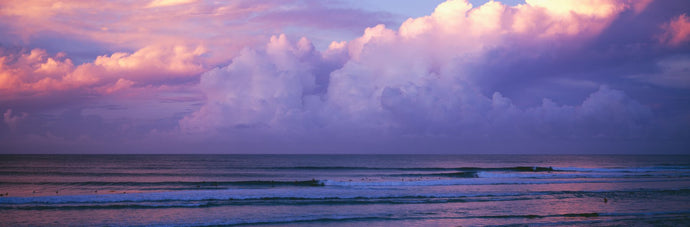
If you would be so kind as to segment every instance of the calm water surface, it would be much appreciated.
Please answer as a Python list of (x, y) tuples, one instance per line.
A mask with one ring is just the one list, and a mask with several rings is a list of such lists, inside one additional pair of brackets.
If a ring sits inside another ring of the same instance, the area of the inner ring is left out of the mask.
[(6, 226), (203, 226), (210, 225), (377, 226), (474, 226), (495, 225), (572, 225), (576, 226), (641, 225), (690, 226), (690, 156), (621, 156), (587, 155), (558, 156), (518, 155), (2, 155), (0, 161), (0, 224)]

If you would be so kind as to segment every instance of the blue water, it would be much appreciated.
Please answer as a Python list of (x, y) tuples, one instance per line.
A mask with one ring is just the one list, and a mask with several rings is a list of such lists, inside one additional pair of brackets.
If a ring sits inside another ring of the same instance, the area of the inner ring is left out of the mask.
[(439, 226), (530, 225), (659, 225), (690, 226), (690, 156), (524, 155), (2, 155), (0, 161), (0, 224), (6, 226), (199, 226), (216, 225), (361, 226)]

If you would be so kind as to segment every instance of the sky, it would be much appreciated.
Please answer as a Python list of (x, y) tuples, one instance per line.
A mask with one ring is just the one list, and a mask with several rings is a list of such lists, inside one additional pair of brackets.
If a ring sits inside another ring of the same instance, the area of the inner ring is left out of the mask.
[(528, 0), (524, 1), (408, 0), (246, 0), (224, 1), (198, 0), (47, 1), (41, 0), (0, 0), (0, 153), (347, 153), (570, 154), (690, 154), (690, 2), (686, 0)]

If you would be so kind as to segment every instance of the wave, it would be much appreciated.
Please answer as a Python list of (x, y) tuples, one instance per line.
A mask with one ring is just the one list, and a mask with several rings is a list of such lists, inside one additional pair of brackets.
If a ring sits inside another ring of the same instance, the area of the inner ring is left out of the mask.
[(269, 175), (264, 173), (235, 173), (231, 172), (225, 173), (206, 173), (202, 172), (196, 173), (189, 173), (179, 172), (171, 173), (149, 172), (93, 172), (93, 170), (86, 170), (81, 172), (63, 171), (35, 171), (37, 170), (29, 171), (4, 171), (0, 170), (0, 175), (19, 176), (19, 175), (26, 176), (41, 176), (45, 175), (52, 176), (75, 176), (98, 177), (170, 177), (260, 177)]
[(682, 166), (654, 166), (630, 168), (615, 167), (603, 168), (568, 167), (538, 166), (524, 166), (502, 167), (454, 167), (449, 168), (441, 167), (423, 167), (401, 168), (387, 168), (367, 167), (345, 166), (337, 166), (333, 167), (325, 166), (299, 166), (295, 167), (278, 167), (266, 168), (264, 169), (297, 170), (378, 170), (401, 171), (451, 171), (474, 172), (491, 172), (495, 171), (508, 172), (614, 172), (631, 173), (650, 172), (669, 171), (690, 172), (690, 167)]
[(477, 178), (480, 176), (475, 172), (444, 172), (440, 173), (434, 173), (416, 174), (418, 173), (410, 174), (395, 174), (389, 175), (387, 176), (396, 177), (440, 177), (461, 178)]
[(404, 219), (389, 217), (370, 216), (366, 217), (338, 217), (316, 218), (292, 218), (279, 220), (267, 221), (243, 222), (245, 221), (226, 223), (216, 223), (209, 225), (204, 226), (225, 226), (248, 225), (282, 225), (286, 224), (309, 223), (322, 223), (345, 222), (373, 221), (383, 221), (400, 220), (404, 220)]
[[(680, 166), (659, 166), (632, 168), (594, 168), (572, 167), (519, 166), (509, 167), (474, 167), (440, 168), (435, 167), (423, 168), (386, 168), (343, 166), (298, 166), (296, 167), (281, 167), (255, 168), (266, 170), (275, 170), (262, 172), (211, 172), (207, 173), (201, 172), (153, 172), (138, 168), (131, 169), (127, 172), (101, 172), (85, 171), (11, 170), (0, 170), (0, 176), (66, 176), (89, 177), (194, 177), (219, 178), (223, 177), (244, 178), (262, 178), (274, 176), (281, 173), (285, 170), (334, 171), (341, 171), (351, 174), (346, 171), (369, 171), (365, 174), (386, 174), (385, 171), (395, 172), (388, 176), (399, 177), (426, 177), (477, 178), (495, 176), (525, 178), (542, 178), (548, 175), (531, 175), (527, 173), (537, 173), (541, 174), (548, 173), (560, 174), (567, 173), (581, 173), (582, 178), (596, 177), (597, 172), (606, 178), (605, 174), (613, 174), (617, 173), (630, 174), (634, 177), (652, 177), (656, 176), (665, 177), (685, 177), (690, 176), (690, 169)], [(567, 175), (549, 175), (557, 178)], [(515, 175), (501, 175), (505, 173), (515, 173)]]
[(682, 166), (652, 166), (648, 167), (626, 168), (619, 167), (601, 168), (594, 168), (572, 167), (561, 167), (555, 168), (560, 171), (573, 172), (603, 172), (626, 173), (635, 173), (658, 172), (669, 172), (667, 171), (676, 172), (690, 172), (690, 168)]
[(678, 211), (658, 212), (636, 213), (599, 213), (595, 212), (587, 213), (569, 213), (553, 214), (539, 215), (535, 214), (515, 215), (497, 215), (475, 216), (471, 216), (461, 217), (462, 219), (481, 218), (513, 218), (536, 219), (543, 218), (564, 217), (568, 218), (579, 217), (587, 218), (606, 217), (617, 217), (626, 216), (630, 217), (653, 216), (678, 215), (687, 217), (690, 213), (690, 209), (685, 211)]
[[(619, 221), (626, 221), (625, 217), (636, 219), (655, 219), (668, 220), (668, 218), (682, 218), (676, 223), (687, 223), (687, 216), (690, 215), (690, 211), (686, 210), (678, 211), (656, 212), (639, 213), (635, 212), (608, 213), (598, 212), (535, 214), (495, 215), (466, 215), (440, 216), (435, 213), (413, 213), (418, 215), (398, 215), (387, 213), (377, 213), (361, 215), (353, 214), (296, 216), (261, 219), (241, 219), (219, 220), (212, 221), (201, 225), (198, 222), (196, 226), (224, 226), (247, 225), (268, 225), (311, 224), (325, 225), (339, 223), (347, 223), (350, 225), (356, 224), (365, 225), (369, 222), (384, 221), (402, 221), (409, 220), (420, 221), (423, 223), (427, 220), (441, 219), (452, 220), (483, 219), (483, 220), (500, 219), (515, 219), (527, 221), (522, 223), (522, 225), (536, 224), (543, 225), (581, 225), (604, 224)], [(533, 220), (538, 222), (544, 218), (544, 223), (534, 223)]]
[(504, 171), (527, 172), (534, 172), (555, 171), (559, 171), (552, 167), (530, 166), (503, 167), (497, 168), (464, 167), (452, 168), (427, 167), (413, 168), (388, 168), (366, 167), (334, 166), (336, 167), (322, 166), (298, 166), (296, 167), (278, 167), (266, 168), (269, 169), (280, 169), (309, 170), (384, 170), (407, 171), (460, 171), (467, 172), (490, 171)]
[(479, 172), (477, 178), (511, 178), (534, 179), (575, 179), (579, 178), (586, 179), (601, 179), (605, 178), (616, 179), (639, 179), (662, 178), (685, 178), (690, 177), (690, 173), (685, 173), (673, 172), (669, 173), (665, 172), (659, 173), (631, 173), (609, 172), (601, 172), (597, 173), (587, 172), (569, 172), (547, 173), (518, 173), (510, 172), (506, 173), (500, 172)]
[(601, 179), (582, 179), (578, 178), (550, 179), (518, 179), (508, 178), (504, 179), (498, 178), (475, 178), (471, 179), (466, 178), (462, 179), (444, 179), (422, 180), (410, 179), (408, 180), (402, 179), (398, 181), (342, 181), (326, 180), (322, 181), (325, 186), (356, 187), (369, 187), (398, 186), (443, 186), (466, 185), (531, 185), (554, 184), (571, 184), (594, 183), (637, 183), (646, 182), (650, 183), (655, 182), (678, 182), (678, 180), (672, 178), (668, 179), (646, 178), (633, 178), (612, 180), (607, 178)]
[(180, 201), (175, 200), (169, 201), (146, 201), (132, 202), (102, 203), (58, 203), (52, 204), (40, 203), (36, 203), (0, 206), (0, 210), (43, 210), (58, 209), (62, 210), (121, 209), (146, 209), (169, 208), (204, 208), (222, 206), (270, 205), (360, 205), (383, 204), (428, 204), (451, 203), (480, 202), (512, 201), (526, 199), (513, 197), (505, 198), (496, 198), (488, 197), (484, 198), (458, 197), (412, 196), (401, 196), (399, 197), (376, 197), (372, 198), (368, 197), (343, 198), (337, 197), (315, 198), (291, 197), (269, 197), (219, 200), (215, 199), (204, 200)]
[(690, 177), (690, 173), (685, 173), (673, 172), (669, 173), (665, 172), (657, 173), (650, 173), (646, 172), (642, 173), (630, 173), (608, 172), (599, 173), (585, 172), (579, 172), (575, 173), (567, 172), (541, 172), (537, 173), (525, 172), (517, 172), (482, 171), (478, 172), (447, 172), (425, 173), (416, 173), (396, 174), (384, 175), (388, 177), (437, 177), (460, 178), (512, 178), (535, 179), (559, 179), (594, 178), (598, 179), (605, 178), (633, 178), (637, 179), (646, 178), (675, 178)]
[(330, 190), (320, 189), (316, 191), (270, 190), (226, 190), (171, 192), (116, 194), (92, 195), (53, 196), (31, 197), (0, 197), (0, 209), (16, 209), (17, 205), (46, 206), (62, 205), (67, 206), (108, 206), (123, 207), (127, 205), (134, 205), (147, 207), (181, 206), (180, 203), (190, 207), (203, 206), (214, 203), (223, 204), (246, 204), (265, 203), (272, 204), (282, 201), (289, 203), (326, 203), (391, 203), (452, 202), (495, 201), (530, 199), (541, 199), (537, 196), (562, 196), (608, 198), (627, 197), (633, 198), (642, 195), (649, 196), (653, 194), (663, 195), (684, 196), (690, 195), (690, 189), (664, 190), (610, 190), (588, 191), (546, 191), (524, 192), (479, 192), (469, 193), (465, 192), (443, 193), (419, 193), (415, 190), (396, 192), (391, 192), (372, 190), (360, 191), (334, 192)]
[[(214, 224), (208, 226), (216, 226), (223, 225), (227, 226), (244, 225), (280, 225), (305, 223), (323, 223), (325, 226), (328, 223), (340, 223), (338, 222), (348, 223), (380, 221), (394, 221), (415, 220), (420, 221), (438, 219), (460, 220), (465, 219), (512, 219), (516, 218), (523, 219), (531, 219), (555, 217), (582, 217), (586, 218), (599, 217), (600, 213), (568, 213), (566, 214), (544, 215), (506, 215), (484, 216), (470, 216), (448, 217), (397, 217), (389, 215), (381, 216), (341, 217), (315, 218), (290, 218), (275, 220), (266, 220), (251, 222), (214, 223)], [(684, 215), (688, 213), (680, 213)]]
[(0, 182), (0, 185), (49, 185), (72, 186), (143, 186), (141, 187), (150, 186), (196, 186), (200, 187), (223, 186), (324, 186), (323, 182), (313, 179), (312, 180), (300, 181), (264, 181), (260, 180), (254, 181), (178, 181), (156, 182), (118, 182), (98, 181), (76, 182)]
[(234, 181), (164, 181), (160, 182), (102, 181), (68, 182), (0, 182), (0, 186), (26, 185), (37, 186), (82, 187), (102, 187), (106, 190), (112, 187), (120, 187), (137, 190), (197, 190), (220, 189), (253, 187), (260, 188), (287, 187), (322, 187), (326, 186), (337, 187), (371, 187), (394, 186), (442, 186), (465, 185), (517, 185), (540, 184), (563, 184), (586, 183), (625, 183), (656, 182), (676, 182), (680, 180), (690, 181), (686, 175), (605, 175), (607, 176), (572, 174), (518, 174), (482, 172), (442, 172), (444, 173), (412, 174), (400, 174), (386, 175), (382, 178), (377, 180), (361, 180), (356, 181), (348, 180), (320, 180), (314, 179), (310, 180), (290, 181), (268, 180)]

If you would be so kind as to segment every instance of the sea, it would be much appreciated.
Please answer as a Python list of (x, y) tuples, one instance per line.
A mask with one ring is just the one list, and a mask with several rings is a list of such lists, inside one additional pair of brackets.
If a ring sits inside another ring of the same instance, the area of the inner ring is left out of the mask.
[(0, 155), (0, 226), (333, 226), (690, 226), (690, 156), (638, 155)]

